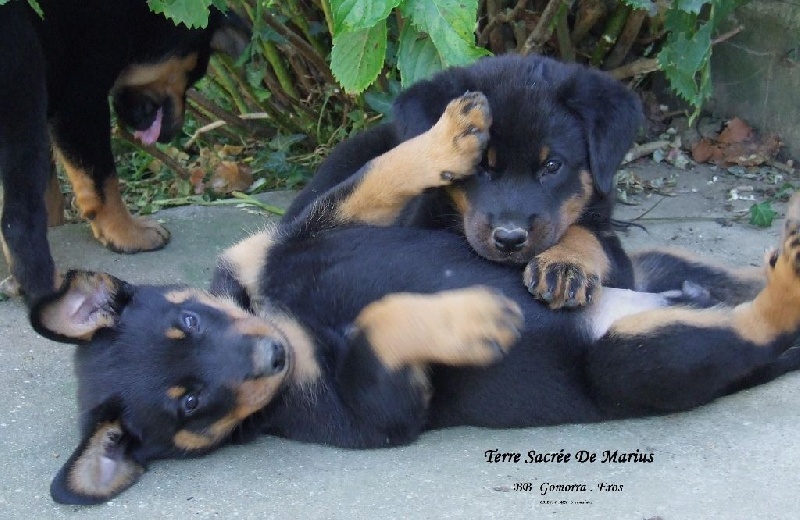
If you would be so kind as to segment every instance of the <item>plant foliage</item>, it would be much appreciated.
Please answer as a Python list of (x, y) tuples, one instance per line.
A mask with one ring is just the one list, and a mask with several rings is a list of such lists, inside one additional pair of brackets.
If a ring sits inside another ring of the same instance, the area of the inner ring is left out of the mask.
[[(664, 18), (665, 42), (657, 57), (660, 66), (670, 83), (673, 90), (693, 107), (692, 121), (697, 117), (703, 104), (712, 95), (710, 61), (712, 50), (712, 37), (735, 8), (743, 4), (746, 0), (677, 0), (672, 2)], [(648, 0), (625, 0), (629, 5), (639, 9), (647, 9), (652, 3)]]

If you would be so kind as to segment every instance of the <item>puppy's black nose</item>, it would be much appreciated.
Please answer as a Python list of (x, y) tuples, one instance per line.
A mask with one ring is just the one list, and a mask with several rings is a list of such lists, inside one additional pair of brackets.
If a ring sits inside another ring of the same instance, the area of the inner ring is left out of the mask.
[(286, 367), (286, 350), (283, 344), (278, 341), (271, 339), (262, 339), (257, 342), (253, 349), (253, 378), (269, 376), (280, 372)]
[(503, 227), (496, 227), (492, 233), (492, 237), (495, 247), (500, 251), (507, 253), (518, 251), (522, 249), (528, 237), (528, 231), (518, 227), (510, 229)]

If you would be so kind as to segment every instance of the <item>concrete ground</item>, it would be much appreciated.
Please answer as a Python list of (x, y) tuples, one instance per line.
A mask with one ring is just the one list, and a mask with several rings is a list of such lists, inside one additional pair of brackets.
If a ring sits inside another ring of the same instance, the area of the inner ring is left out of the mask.
[[(703, 519), (796, 518), (800, 507), (800, 398), (800, 375), (790, 375), (762, 387), (742, 392), (688, 413), (637, 420), (504, 431), (461, 427), (426, 434), (410, 447), (355, 452), (264, 437), (244, 446), (227, 447), (199, 460), (157, 461), (135, 486), (107, 504), (93, 507), (73, 507), (54, 504), (47, 493), (50, 480), (78, 443), (71, 360), (72, 347), (47, 341), (30, 330), (20, 301), (0, 302), (0, 463), (0, 517), (5, 518), (306, 518), (502, 518)], [(776, 243), (780, 221), (764, 231), (729, 219), (750, 202), (725, 202), (724, 193), (742, 182), (723, 172), (701, 168), (677, 175), (676, 197), (642, 197), (640, 205), (620, 207), (619, 218), (639, 218), (648, 231), (632, 228), (624, 240), (633, 247), (675, 245), (737, 265), (759, 264), (764, 250)], [(163, 211), (157, 215), (173, 232), (173, 242), (162, 251), (132, 256), (111, 254), (93, 240), (85, 223), (52, 229), (51, 240), (58, 266), (104, 270), (133, 282), (183, 282), (205, 286), (219, 251), (262, 224), (265, 217), (231, 207), (194, 207)], [(485, 450), (508, 452), (579, 452), (597, 453), (597, 461), (538, 464), (485, 462)], [(605, 451), (652, 453), (652, 462), (602, 463)], [(643, 177), (670, 177), (675, 170), (650, 165), (636, 170)], [(551, 484), (585, 484), (587, 491), (540, 491)], [(270, 202), (286, 205), (289, 194), (270, 195)], [(600, 491), (600, 483), (613, 485), (616, 491)]]

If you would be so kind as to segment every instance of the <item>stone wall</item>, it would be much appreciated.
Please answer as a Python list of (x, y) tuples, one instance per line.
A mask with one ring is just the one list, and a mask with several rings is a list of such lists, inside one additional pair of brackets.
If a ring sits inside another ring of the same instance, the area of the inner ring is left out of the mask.
[(729, 40), (714, 47), (712, 58), (713, 97), (708, 107), (717, 114), (727, 117), (739, 116), (763, 132), (776, 132), (785, 144), (784, 151), (790, 157), (800, 160), (800, 2), (753, 0), (738, 10), (732, 18), (730, 27), (744, 25), (744, 30)]

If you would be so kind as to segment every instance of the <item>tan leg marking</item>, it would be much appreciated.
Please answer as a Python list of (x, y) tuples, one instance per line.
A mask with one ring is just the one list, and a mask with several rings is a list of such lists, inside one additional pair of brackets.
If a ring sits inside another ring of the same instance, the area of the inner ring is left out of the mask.
[(482, 287), (475, 287), (427, 295), (400, 293), (387, 296), (363, 309), (356, 320), (356, 327), (365, 334), (378, 358), (390, 370), (433, 363), (452, 365), (486, 365), (498, 360), (518, 339), (523, 322), (522, 314), (516, 303), (502, 296), (498, 292)]
[(123, 203), (119, 188), (119, 180), (114, 176), (106, 178), (102, 196), (97, 193), (94, 182), (88, 172), (71, 162), (61, 154), (56, 154), (64, 167), (73, 187), (77, 204), (85, 218), (89, 219), (94, 236), (107, 247), (117, 252), (130, 253), (160, 249), (168, 242), (170, 234), (164, 227), (154, 221), (133, 217)]
[(557, 244), (538, 255), (526, 267), (523, 274), (523, 281), (535, 297), (548, 302), (551, 308), (583, 306), (591, 302), (600, 290), (603, 279), (609, 274), (610, 262), (602, 246), (594, 234), (578, 225), (571, 225)]
[[(701, 327), (723, 327), (733, 329), (738, 336), (757, 345), (767, 345), (782, 336), (796, 334), (800, 327), (800, 219), (787, 218), (784, 241), (781, 250), (768, 256), (766, 268), (766, 287), (751, 301), (743, 303), (733, 308), (717, 308), (702, 310), (678, 308), (650, 311), (629, 316), (614, 323), (611, 330), (616, 334), (635, 335), (645, 333), (672, 324), (686, 324)], [(795, 196), (789, 215), (800, 207), (800, 196)]]
[[(561, 236), (555, 244), (538, 255), (526, 266), (523, 275), (523, 283), (536, 298), (547, 302), (551, 308), (574, 307), (588, 305), (601, 287), (602, 282), (610, 270), (610, 263), (600, 243), (592, 233), (575, 223), (583, 213), (592, 196), (593, 186), (591, 175), (588, 171), (580, 171), (581, 192), (565, 201), (562, 207), (560, 218), (552, 224), (557, 227), (556, 236)], [(545, 146), (541, 153), (546, 156), (550, 152)]]
[(269, 250), (276, 240), (277, 228), (270, 228), (246, 238), (224, 251), (220, 258), (220, 262), (230, 268), (236, 279), (246, 291), (256, 311), (261, 303), (259, 281), (262, 273), (266, 267)]
[(486, 146), (491, 119), (488, 101), (483, 94), (472, 92), (464, 95), (450, 102), (440, 119), (430, 130), (401, 144), (370, 162), (363, 178), (351, 194), (342, 202), (337, 211), (337, 219), (341, 222), (361, 222), (376, 225), (391, 225), (410, 200), (429, 188), (449, 185), (453, 181), (473, 174)]

